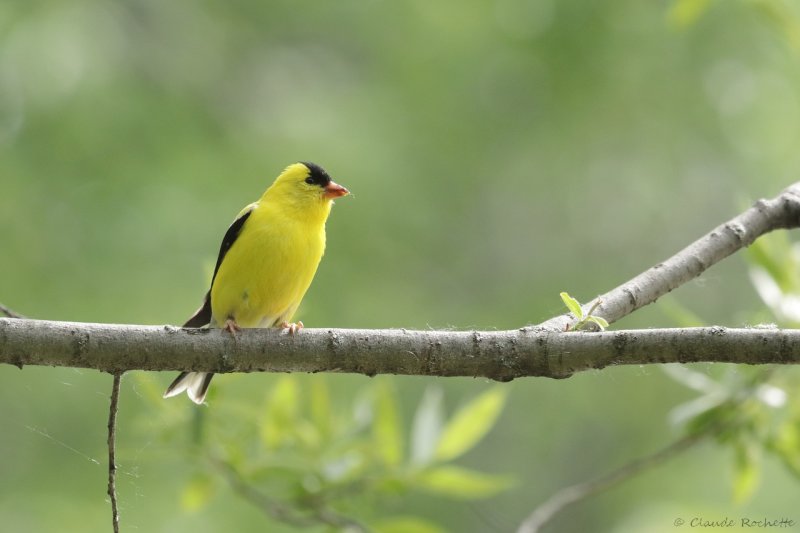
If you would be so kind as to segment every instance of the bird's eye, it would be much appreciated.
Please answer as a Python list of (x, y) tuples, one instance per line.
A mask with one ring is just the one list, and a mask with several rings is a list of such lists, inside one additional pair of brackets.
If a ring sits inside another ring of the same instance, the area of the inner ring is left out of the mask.
[(304, 180), (306, 184), (313, 185), (314, 183), (314, 181), (312, 177), (309, 177)]

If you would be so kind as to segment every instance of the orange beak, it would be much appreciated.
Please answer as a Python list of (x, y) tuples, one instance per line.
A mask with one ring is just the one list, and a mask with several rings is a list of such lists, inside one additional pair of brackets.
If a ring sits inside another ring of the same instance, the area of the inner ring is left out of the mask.
[(349, 192), (348, 189), (332, 181), (331, 181), (325, 186), (324, 190), (323, 197), (327, 199), (332, 199), (344, 196), (350, 193)]

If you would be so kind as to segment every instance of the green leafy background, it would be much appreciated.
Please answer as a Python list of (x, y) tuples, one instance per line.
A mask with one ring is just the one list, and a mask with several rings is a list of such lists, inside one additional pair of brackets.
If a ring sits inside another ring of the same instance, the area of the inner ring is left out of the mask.
[[(563, 312), (561, 290), (583, 303), (676, 251), (759, 196), (773, 195), (798, 178), (800, 154), (800, 11), (792, 1), (610, 2), (494, 0), (487, 2), (359, 2), (11, 1), (0, 6), (0, 301), (32, 318), (179, 325), (197, 306), (205, 290), (221, 235), (239, 208), (256, 198), (286, 164), (299, 160), (317, 161), (355, 194), (338, 201), (328, 226), (329, 250), (299, 315), (308, 327), (515, 328)], [(511, 531), (533, 507), (563, 486), (605, 473), (679, 437), (684, 430), (669, 423), (672, 409), (695, 394), (654, 366), (589, 372), (561, 381), (527, 379), (500, 386), (478, 379), (243, 375), (218, 377), (206, 408), (158, 398), (171, 376), (136, 373), (124, 376), (119, 421), (119, 491), (123, 524), (127, 531), (279, 531), (283, 529), (232, 491), (220, 469), (220, 461), (274, 497), (295, 503), (331, 481), (322, 474), (331, 464), (351, 468), (356, 480), (375, 483), (336, 500), (335, 509), (383, 531)], [(0, 379), (0, 520), (7, 531), (108, 531), (110, 519), (105, 493), (105, 424), (110, 378), (92, 371), (1, 366)], [(554, 531), (673, 531), (676, 517), (800, 517), (787, 503), (800, 497), (797, 424), (777, 424), (760, 403), (733, 438), (710, 440), (670, 463), (568, 511)], [(733, 258), (666, 298), (666, 305), (641, 311), (611, 327), (651, 327), (700, 320), (734, 326), (775, 318), (757, 296), (742, 258)], [(784, 291), (794, 288), (787, 243), (754, 258)], [(753, 370), (698, 364), (692, 370), (733, 390), (752, 390)], [(795, 373), (776, 371), (789, 395), (785, 418), (798, 420)], [(729, 394), (714, 405), (730, 412)]]

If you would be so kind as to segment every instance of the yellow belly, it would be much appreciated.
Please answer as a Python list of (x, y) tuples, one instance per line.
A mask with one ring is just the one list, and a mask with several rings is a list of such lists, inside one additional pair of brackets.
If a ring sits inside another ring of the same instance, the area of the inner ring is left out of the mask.
[(212, 322), (219, 327), (229, 319), (234, 319), (240, 327), (271, 327), (290, 320), (311, 283), (324, 251), (325, 243), (324, 227), (311, 227), (299, 221), (280, 217), (278, 213), (256, 211), (252, 213), (240, 235), (226, 255), (218, 271), (211, 290)]

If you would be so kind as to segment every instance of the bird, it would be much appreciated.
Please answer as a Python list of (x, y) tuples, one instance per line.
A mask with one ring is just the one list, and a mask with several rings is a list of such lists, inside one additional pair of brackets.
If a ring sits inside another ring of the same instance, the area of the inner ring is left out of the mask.
[[(293, 335), (303, 328), (303, 322), (291, 323), (292, 318), (311, 283), (325, 250), (326, 238), (325, 227), (334, 199), (350, 194), (348, 189), (336, 183), (322, 167), (310, 162), (299, 162), (287, 166), (257, 201), (246, 206), (237, 216), (223, 237), (210, 287), (201, 306), (183, 326), (187, 328), (222, 328), (234, 336), (243, 328), (281, 327)], [(194, 403), (203, 404), (214, 373), (185, 371), (179, 374), (163, 394), (164, 398), (176, 396), (185, 391)]]

